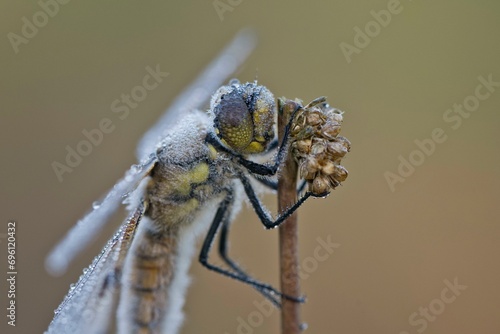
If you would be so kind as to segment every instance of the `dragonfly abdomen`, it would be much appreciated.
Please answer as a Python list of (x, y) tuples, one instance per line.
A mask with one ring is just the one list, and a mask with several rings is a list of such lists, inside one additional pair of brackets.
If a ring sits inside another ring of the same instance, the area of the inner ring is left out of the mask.
[(144, 218), (139, 228), (130, 253), (128, 254), (124, 270), (125, 272), (120, 303), (120, 315), (118, 321), (119, 333), (161, 333), (165, 315), (163, 310), (167, 307), (169, 290), (174, 274), (178, 249), (179, 227), (173, 227), (160, 233), (155, 230), (150, 219)]
[[(207, 208), (207, 202), (217, 205), (223, 189), (227, 188), (232, 183), (222, 173), (220, 169), (219, 156), (203, 140), (184, 140), (184, 146), (191, 146), (188, 154), (182, 154), (178, 142), (166, 141), (157, 153), (158, 161), (150, 174), (151, 178), (144, 192), (144, 201), (146, 205), (145, 215), (140, 223), (129, 253), (125, 262), (119, 310), (118, 327), (120, 333), (164, 333), (167, 328), (176, 328), (182, 319), (181, 304), (184, 298), (178, 298), (178, 294), (183, 294), (188, 282), (187, 271), (195, 242), (194, 237), (202, 224), (201, 211), (208, 211), (214, 214), (214, 208)], [(193, 132), (190, 136), (200, 136), (200, 133)]]

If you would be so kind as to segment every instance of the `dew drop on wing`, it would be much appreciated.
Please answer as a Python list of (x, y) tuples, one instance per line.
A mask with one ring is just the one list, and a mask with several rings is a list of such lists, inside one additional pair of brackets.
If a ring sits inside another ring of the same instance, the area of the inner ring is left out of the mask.
[(46, 268), (51, 274), (56, 276), (63, 274), (66, 270), (70, 262), (84, 249), (103, 228), (122, 203), (123, 199), (123, 195), (133, 191), (154, 165), (156, 161), (154, 156), (150, 156), (139, 168), (139, 172), (131, 173), (130, 169), (125, 173), (125, 177), (117, 182), (109, 192), (105, 196), (98, 208), (94, 208), (81, 219), (77, 223), (53, 249), (46, 260)]
[(92, 208), (95, 210), (99, 208), (101, 206), (101, 202), (97, 201), (94, 201), (92, 204)]
[(142, 169), (140, 165), (135, 164), (130, 167), (125, 176), (125, 180), (128, 182), (132, 181), (133, 180), (135, 175), (136, 175), (142, 171)]
[[(130, 193), (153, 166), (156, 161), (154, 151), (160, 137), (169, 131), (165, 125), (176, 124), (167, 118), (167, 122), (160, 120), (155, 127), (148, 132), (139, 145), (139, 157), (141, 165), (134, 165), (114, 187), (109, 191), (104, 200), (92, 209), (68, 234), (66, 238), (57, 246), (47, 259), (47, 269), (54, 273), (62, 273), (70, 262), (95, 236), (102, 228), (104, 224), (122, 203), (124, 195)], [(49, 328), (48, 332), (57, 334), (63, 332), (75, 334), (89, 332), (105, 332), (101, 330), (95, 330), (93, 323), (90, 327), (80, 325), (90, 323), (94, 318), (99, 304), (94, 296), (106, 274), (114, 268), (113, 264), (120, 248), (113, 249), (113, 243), (111, 239), (104, 248), (108, 250), (100, 253), (79, 279), (77, 285), (74, 285), (60, 306), (55, 312), (58, 317), (54, 319)], [(182, 103), (181, 107), (173, 105), (170, 109), (173, 115), (179, 117), (185, 114), (178, 111), (198, 110), (204, 102), (212, 93), (246, 58), (255, 45), (255, 38), (249, 32), (236, 38), (229, 48), (224, 50), (218, 60), (211, 65), (191, 87), (191, 91), (177, 99)], [(124, 238), (123, 234), (117, 234), (112, 238), (115, 242)], [(192, 101), (187, 109), (185, 100)], [(89, 320), (82, 322), (81, 318)], [(186, 100), (186, 96), (193, 98)]]
[(135, 164), (131, 166), (130, 173), (132, 174), (136, 174), (141, 171), (141, 167), (142, 166)]

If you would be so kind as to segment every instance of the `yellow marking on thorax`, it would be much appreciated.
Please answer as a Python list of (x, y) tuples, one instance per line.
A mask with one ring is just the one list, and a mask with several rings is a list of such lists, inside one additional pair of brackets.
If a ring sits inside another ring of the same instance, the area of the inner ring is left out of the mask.
[(199, 164), (191, 170), (190, 175), (190, 176), (192, 183), (201, 183), (206, 181), (208, 177), (209, 173), (209, 167), (207, 163), (204, 162)]
[(185, 217), (192, 213), (197, 209), (199, 205), (199, 201), (197, 199), (193, 198), (187, 201), (179, 206), (178, 207), (175, 211), (175, 215), (174, 219), (178, 217)]
[(214, 146), (209, 144), (208, 146), (209, 150), (209, 157), (211, 160), (215, 160), (217, 157), (218, 153), (215, 147)]
[(207, 163), (201, 162), (192, 169), (181, 174), (177, 178), (177, 182), (175, 192), (182, 196), (188, 196), (192, 188), (192, 184), (198, 184), (207, 181), (209, 174), (209, 167)]

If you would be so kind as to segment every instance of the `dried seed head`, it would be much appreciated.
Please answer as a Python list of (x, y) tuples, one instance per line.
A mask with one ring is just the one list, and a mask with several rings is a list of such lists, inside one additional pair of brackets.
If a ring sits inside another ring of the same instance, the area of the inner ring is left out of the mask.
[(323, 141), (316, 141), (316, 142), (312, 144), (311, 150), (311, 154), (316, 156), (321, 154), (325, 152), (326, 150), (325, 142)]
[(315, 166), (307, 161), (308, 160), (304, 160), (299, 166), (299, 176), (307, 181), (310, 181), (314, 179), (314, 178), (317, 174), (318, 168), (315, 168)]
[(327, 151), (331, 157), (337, 158), (341, 158), (345, 156), (349, 150), (342, 142), (336, 141), (332, 141), (327, 143)]
[(341, 126), (339, 123), (335, 122), (328, 122), (322, 126), (321, 131), (322, 135), (327, 138), (329, 139), (333, 139), (338, 136), (341, 130)]
[(312, 140), (310, 139), (305, 139), (294, 142), (292, 145), (292, 147), (296, 148), (296, 149), (300, 154), (304, 154), (305, 155), (309, 154), (311, 150)]
[(323, 120), (319, 111), (313, 111), (309, 113), (308, 113), (306, 117), (305, 118), (306, 123), (311, 126), (319, 125), (319, 124), (323, 122)]
[(328, 179), (320, 175), (318, 175), (312, 182), (310, 185), (310, 191), (314, 194), (320, 195), (330, 191), (331, 190), (330, 183)]
[(335, 165), (333, 161), (331, 161), (327, 160), (324, 165), (321, 166), (321, 170), (323, 174), (328, 175), (330, 175), (334, 173), (335, 171)]
[(291, 151), (299, 165), (299, 171), (300, 177), (307, 181), (309, 190), (314, 195), (321, 195), (331, 191), (347, 178), (348, 172), (340, 163), (341, 159), (350, 151), (350, 143), (345, 137), (339, 136), (343, 119), (343, 112), (326, 104), (326, 98), (321, 97), (312, 101), (304, 107), (300, 106), (301, 104), (299, 100), (292, 102), (299, 106), (291, 128)]
[(303, 161), (304, 170), (304, 174), (303, 178), (307, 180), (312, 180), (320, 169), (320, 165), (316, 157), (312, 156), (307, 156)]
[(336, 140), (337, 141), (341, 143), (342, 143), (342, 145), (348, 150), (346, 151), (350, 151), (351, 144), (349, 140), (346, 138), (342, 136), (338, 136)]
[(347, 177), (348, 176), (348, 172), (344, 167), (340, 165), (336, 165), (335, 167), (335, 171), (333, 175), (335, 179), (339, 181), (339, 182), (343, 182)]

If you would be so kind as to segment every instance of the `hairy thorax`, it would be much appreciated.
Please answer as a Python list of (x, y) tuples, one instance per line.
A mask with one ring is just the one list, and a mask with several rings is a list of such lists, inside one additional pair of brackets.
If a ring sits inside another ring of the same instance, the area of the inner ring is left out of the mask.
[(155, 223), (156, 227), (161, 230), (171, 228), (192, 222), (194, 216), (207, 200), (213, 199), (227, 189), (231, 180), (227, 157), (218, 152), (210, 145), (205, 143), (209, 118), (204, 114), (200, 113), (193, 116), (192, 120), (181, 125), (174, 131), (175, 135), (165, 138), (157, 150), (158, 161), (151, 173), (151, 181), (146, 190), (145, 198), (148, 206), (146, 213)]

